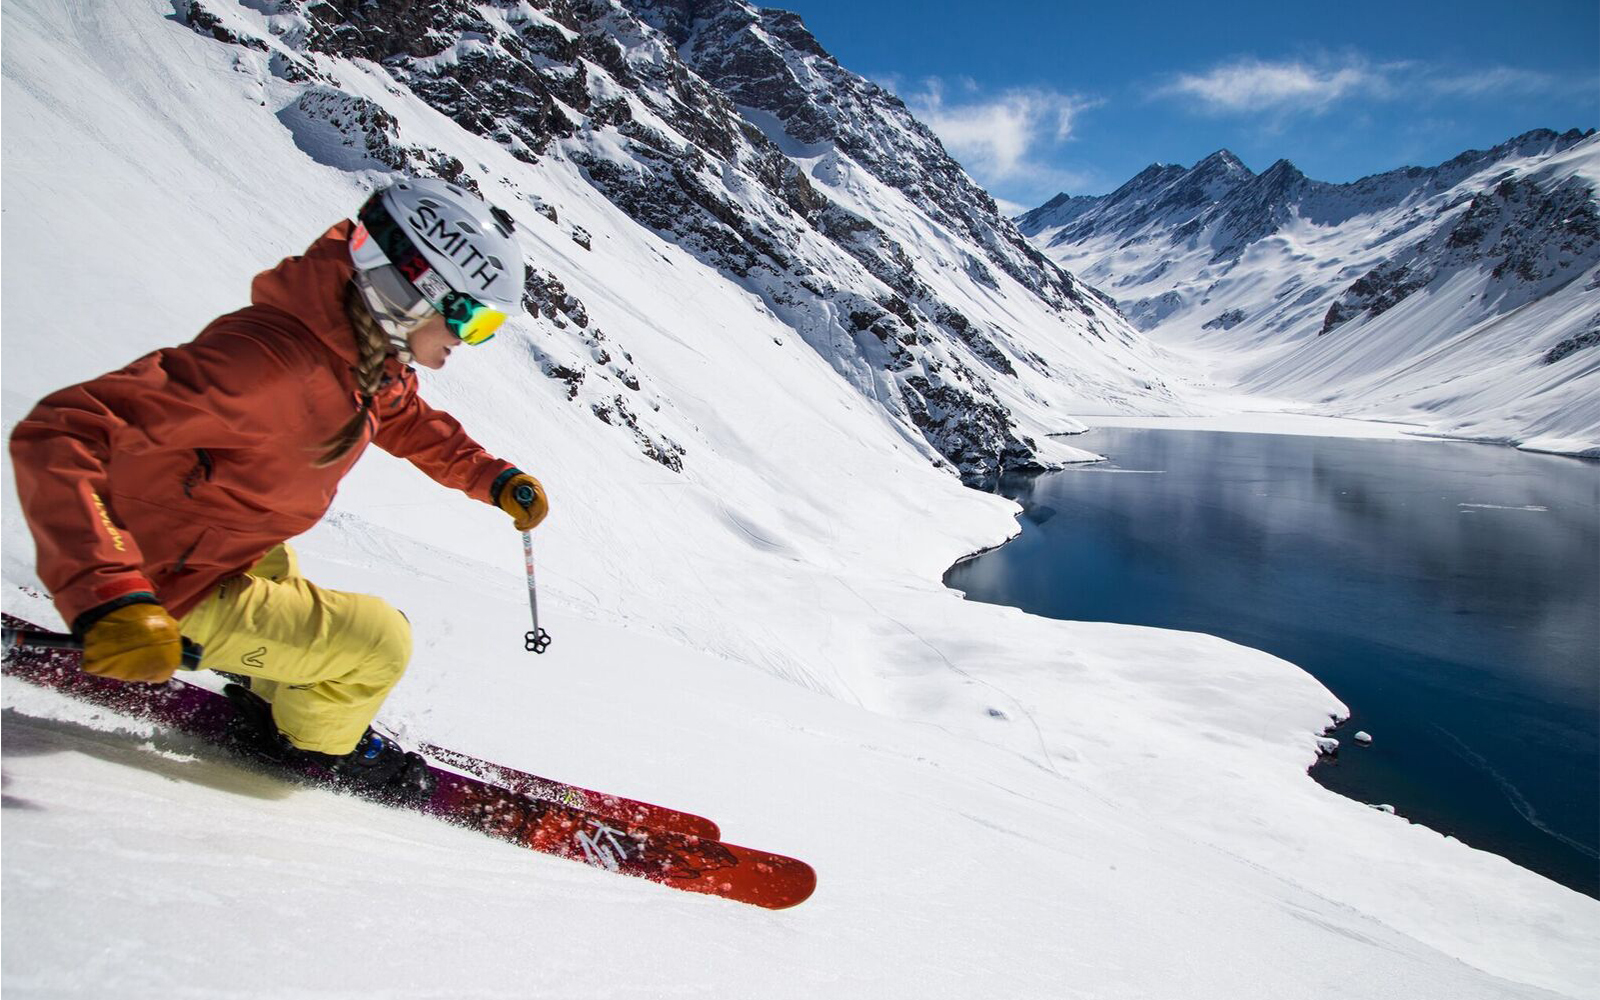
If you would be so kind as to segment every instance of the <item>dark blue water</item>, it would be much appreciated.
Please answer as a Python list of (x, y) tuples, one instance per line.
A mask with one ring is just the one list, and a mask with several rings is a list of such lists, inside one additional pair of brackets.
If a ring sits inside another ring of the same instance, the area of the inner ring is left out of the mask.
[[(1393, 804), (1402, 815), (1600, 898), (1600, 463), (1519, 452), (1508, 448), (1432, 441), (1380, 441), (1140, 429), (1099, 429), (1072, 441), (1111, 458), (1107, 463), (1002, 483), (1002, 491), (1025, 505), (1021, 536), (1002, 547), (952, 568), (945, 581), (974, 599), (1064, 619), (1118, 622), (1211, 633), (1286, 658), (1311, 672), (1353, 710), (1337, 762), (1312, 769), (1321, 784), (1366, 802)], [(1359, 729), (1373, 734), (1375, 744), (1363, 750), (1348, 738)]]

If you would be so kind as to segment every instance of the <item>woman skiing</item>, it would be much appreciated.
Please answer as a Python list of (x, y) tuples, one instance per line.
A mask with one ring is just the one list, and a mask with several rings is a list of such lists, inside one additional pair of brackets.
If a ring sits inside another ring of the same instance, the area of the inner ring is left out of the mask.
[(422, 761), (368, 728), (411, 657), (410, 627), (403, 615), (378, 597), (327, 590), (301, 577), (287, 540), (317, 524), (369, 442), (408, 460), (435, 480), (507, 511), (520, 531), (534, 528), (549, 510), (538, 480), (483, 451), (452, 417), (421, 400), (411, 362), (440, 369), (455, 346), (482, 344), (521, 302), (525, 271), (508, 216), (455, 185), (435, 180), (403, 180), (374, 193), (352, 222), (338, 222), (306, 251), (255, 277), (249, 307), (214, 320), (193, 342), (145, 355), (125, 368), (46, 396), (14, 430), (10, 446), (21, 502), (37, 546), (39, 575), (84, 646), (83, 670), (130, 682), (164, 683), (180, 664), (182, 635), (204, 646), (204, 666), (250, 677), (252, 694), (230, 688), (255, 750), (285, 761), (308, 755), (345, 782), (396, 797), (426, 795), (429, 778)]

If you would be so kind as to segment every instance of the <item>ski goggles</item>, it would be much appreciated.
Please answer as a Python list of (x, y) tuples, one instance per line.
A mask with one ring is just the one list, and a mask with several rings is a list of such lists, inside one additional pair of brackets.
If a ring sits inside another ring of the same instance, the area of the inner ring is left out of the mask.
[(464, 343), (470, 345), (479, 345), (492, 338), (507, 317), (504, 312), (482, 303), (465, 293), (450, 291), (443, 298), (437, 308), (444, 317), (448, 328)]
[[(475, 346), (490, 340), (508, 317), (503, 311), (481, 302), (470, 295), (450, 288), (381, 203), (379, 194), (374, 194), (357, 214), (361, 226), (390, 263), (445, 320), (447, 328), (465, 344)], [(354, 238), (359, 243), (364, 235), (358, 231)]]

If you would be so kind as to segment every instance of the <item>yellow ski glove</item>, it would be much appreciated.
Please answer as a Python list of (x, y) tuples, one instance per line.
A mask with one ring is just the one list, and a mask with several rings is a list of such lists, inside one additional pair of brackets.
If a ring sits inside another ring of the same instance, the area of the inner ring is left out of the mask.
[[(519, 470), (514, 470), (500, 483), (495, 499), (498, 506), (513, 518), (518, 531), (530, 531), (546, 518), (549, 511), (548, 495), (537, 479)], [(523, 487), (532, 488), (532, 499), (525, 503), (520, 498), (528, 493)]]
[(88, 673), (125, 681), (158, 684), (169, 680), (181, 663), (182, 641), (178, 624), (161, 605), (142, 603), (117, 608), (95, 622), (84, 635), (83, 669)]

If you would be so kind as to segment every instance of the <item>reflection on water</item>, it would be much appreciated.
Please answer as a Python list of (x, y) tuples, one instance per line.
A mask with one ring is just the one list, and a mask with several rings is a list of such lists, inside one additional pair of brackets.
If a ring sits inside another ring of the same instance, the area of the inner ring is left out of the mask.
[(1004, 547), (951, 569), (946, 582), (972, 598), (1065, 619), (1110, 621), (1206, 632), (1270, 652), (1303, 666), (1337, 694), (1354, 712), (1348, 731), (1368, 730), (1376, 743), (1364, 751), (1347, 740), (1338, 764), (1314, 769), (1318, 781), (1363, 801), (1392, 803), (1404, 815), (1600, 897), (1600, 488), (1600, 464), (1461, 443), (1357, 440), (1126, 428), (1095, 430), (1073, 442), (1112, 457), (1109, 463), (1003, 484), (1025, 508), (1022, 535)]

